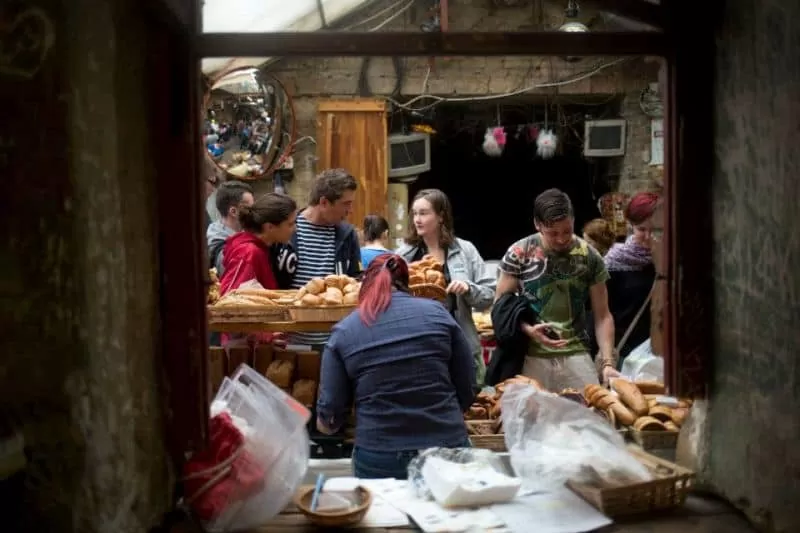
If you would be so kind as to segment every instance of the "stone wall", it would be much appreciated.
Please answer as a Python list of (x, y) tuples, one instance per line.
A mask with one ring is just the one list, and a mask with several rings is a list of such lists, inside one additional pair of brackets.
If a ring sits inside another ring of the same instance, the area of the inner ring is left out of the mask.
[[(630, 180), (634, 187), (652, 188), (654, 173), (643, 163), (642, 151), (650, 146), (649, 121), (638, 107), (638, 94), (650, 82), (657, 81), (657, 65), (637, 58), (602, 68), (592, 75), (586, 73), (597, 67), (615, 62), (617, 58), (588, 58), (572, 63), (559, 58), (541, 57), (470, 57), (436, 58), (432, 67), (429, 58), (401, 58), (401, 80), (398, 101), (424, 93), (453, 98), (509, 94), (526, 87), (557, 81), (579, 80), (556, 88), (534, 89), (525, 94), (531, 98), (560, 94), (569, 96), (626, 94), (625, 117), (628, 121), (628, 154), (617, 163), (612, 179), (621, 183)], [(319, 100), (325, 98), (348, 98), (360, 96), (359, 78), (364, 58), (299, 58), (276, 62), (267, 69), (281, 79), (294, 98), (299, 137), (316, 135), (316, 107)], [(489, 2), (451, 1), (451, 30), (504, 31), (534, 26), (557, 27), (563, 20), (563, 5), (549, 3), (541, 22), (530, 6), (492, 9)], [(398, 81), (391, 58), (371, 58), (366, 71), (368, 95), (390, 98)], [(288, 191), (298, 199), (303, 198), (315, 173), (315, 145), (306, 142), (299, 145), (295, 155), (295, 179)], [(385, 27), (380, 31), (417, 30), (422, 15), (408, 12)], [(352, 18), (361, 21), (391, 4), (391, 0), (382, 0)], [(257, 190), (269, 190), (272, 182), (257, 182)]]
[(716, 311), (714, 369), (706, 428), (710, 445), (703, 464), (708, 479), (723, 495), (740, 506), (769, 531), (787, 533), (800, 531), (800, 514), (796, 513), (800, 490), (800, 376), (798, 357), (800, 353), (800, 241), (797, 230), (797, 203), (800, 196), (800, 153), (796, 148), (800, 132), (800, 101), (797, 96), (800, 85), (800, 4), (794, 0), (732, 0), (727, 3), (717, 35), (715, 71), (716, 79), (716, 169), (710, 181), (714, 200), (714, 283)]

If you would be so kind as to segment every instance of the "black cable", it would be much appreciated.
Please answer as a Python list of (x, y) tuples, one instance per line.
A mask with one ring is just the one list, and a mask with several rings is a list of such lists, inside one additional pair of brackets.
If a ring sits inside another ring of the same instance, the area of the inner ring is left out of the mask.
[[(369, 83), (368, 76), (368, 72), (372, 57), (363, 58), (358, 81), (358, 91), (360, 96), (364, 97), (373, 96)], [(396, 79), (394, 88), (390, 95), (393, 96), (397, 96), (401, 93), (403, 77), (403, 67), (400, 58), (396, 56), (391, 57)]]

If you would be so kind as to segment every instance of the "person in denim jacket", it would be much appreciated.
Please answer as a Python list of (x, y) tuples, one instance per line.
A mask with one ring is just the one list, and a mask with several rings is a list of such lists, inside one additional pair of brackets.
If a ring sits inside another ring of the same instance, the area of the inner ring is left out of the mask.
[(455, 237), (451, 204), (447, 196), (439, 189), (425, 189), (418, 192), (413, 201), (411, 211), (412, 219), (405, 245), (395, 252), (409, 262), (417, 261), (426, 255), (431, 255), (443, 264), (448, 296), (446, 306), (464, 332), (472, 350), (476, 372), (476, 386), (483, 386), (485, 369), (479, 335), (472, 317), (473, 310), (482, 311), (489, 309), (494, 299), (496, 278), (487, 274), (483, 259), (474, 245), (469, 241)]

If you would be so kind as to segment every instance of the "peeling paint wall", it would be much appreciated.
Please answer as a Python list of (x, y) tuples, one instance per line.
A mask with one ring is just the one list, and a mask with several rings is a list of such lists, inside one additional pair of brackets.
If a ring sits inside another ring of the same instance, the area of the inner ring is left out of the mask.
[(718, 32), (716, 70), (716, 167), (712, 181), (714, 204), (716, 317), (714, 375), (706, 429), (710, 443), (704, 472), (715, 487), (772, 532), (793, 533), (800, 531), (800, 514), (796, 511), (800, 495), (800, 324), (800, 234), (797, 229), (800, 186), (800, 4), (796, 0), (732, 0), (727, 2)]
[(2, 244), (2, 352), (7, 355), (0, 364), (2, 414), (23, 429), (30, 461), (20, 499), (18, 531), (140, 533), (157, 524), (171, 503), (172, 481), (164, 443), (159, 369), (158, 290), (154, 178), (150, 160), (145, 85), (144, 44), (147, 34), (141, 9), (135, 2), (43, 1), (37, 2), (52, 23), (55, 41), (40, 71), (30, 80), (3, 75), (5, 102), (11, 109), (0, 126), (0, 136), (15, 136), (15, 152), (10, 160), (2, 211), (4, 218)]

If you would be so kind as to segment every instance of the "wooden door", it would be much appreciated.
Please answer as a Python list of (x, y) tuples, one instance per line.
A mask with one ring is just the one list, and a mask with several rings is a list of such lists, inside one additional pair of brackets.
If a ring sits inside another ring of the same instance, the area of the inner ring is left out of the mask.
[(354, 205), (349, 221), (357, 227), (361, 227), (365, 214), (378, 214), (387, 218), (388, 158), (387, 160), (388, 138), (385, 101), (376, 99), (356, 99), (352, 100), (329, 100), (320, 103), (318, 107), (317, 130), (319, 169), (334, 168), (344, 168), (354, 176), (358, 183)]

